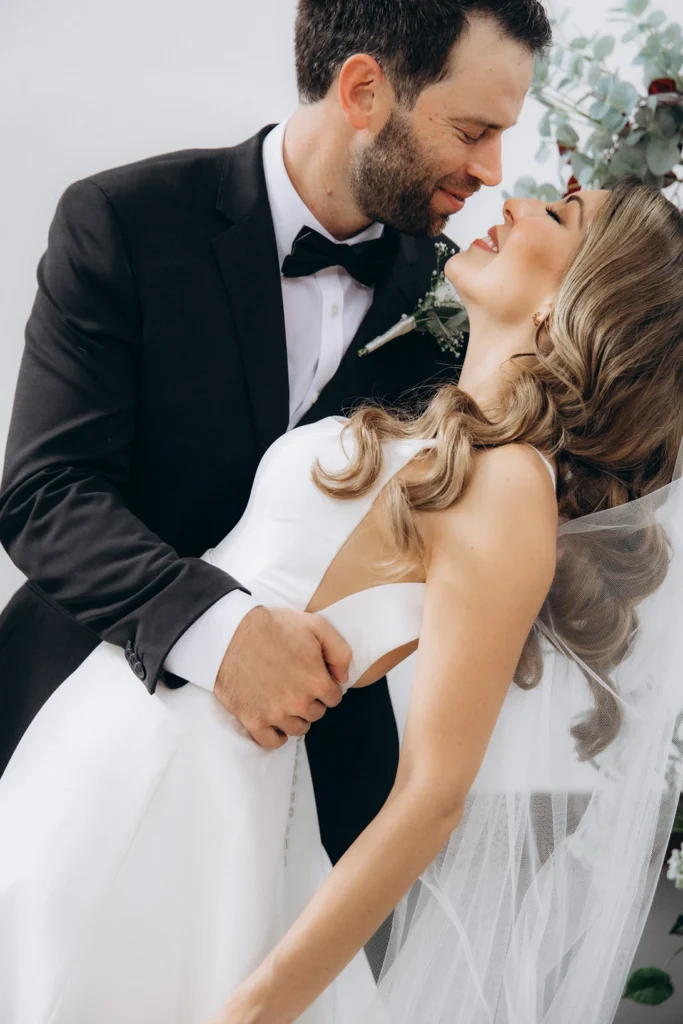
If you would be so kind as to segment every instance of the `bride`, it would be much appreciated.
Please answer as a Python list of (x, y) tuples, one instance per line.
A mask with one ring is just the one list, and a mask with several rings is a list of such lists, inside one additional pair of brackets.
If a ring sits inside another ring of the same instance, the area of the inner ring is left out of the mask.
[[(265, 751), (208, 691), (192, 686), (147, 695), (128, 671), (122, 651), (103, 642), (51, 697), (25, 735), (0, 783), (0, 1020), (5, 1024), (188, 1024), (308, 1024), (599, 1024), (612, 1021), (661, 868), (682, 776), (680, 749), (681, 532), (683, 521), (676, 465), (683, 425), (683, 217), (663, 196), (633, 177), (608, 192), (581, 192), (551, 205), (513, 198), (504, 204), (504, 223), (451, 259), (446, 272), (466, 303), (472, 332), (459, 386), (443, 386), (418, 418), (408, 419), (372, 406), (290, 431), (269, 449), (259, 468), (248, 508), (238, 526), (204, 558), (238, 575), (263, 604), (315, 612), (329, 620), (353, 648), (349, 685), (370, 685), (419, 647), (398, 773), (385, 807), (332, 870), (320, 842), (312, 786), (302, 736)], [(391, 936), (382, 962), (371, 971), (362, 948), (385, 921)]]

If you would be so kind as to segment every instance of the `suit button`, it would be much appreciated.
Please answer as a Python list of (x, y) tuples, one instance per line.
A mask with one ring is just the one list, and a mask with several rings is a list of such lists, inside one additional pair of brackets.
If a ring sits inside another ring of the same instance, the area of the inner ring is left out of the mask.
[(147, 675), (146, 670), (142, 662), (136, 659), (132, 669), (139, 680), (144, 681)]

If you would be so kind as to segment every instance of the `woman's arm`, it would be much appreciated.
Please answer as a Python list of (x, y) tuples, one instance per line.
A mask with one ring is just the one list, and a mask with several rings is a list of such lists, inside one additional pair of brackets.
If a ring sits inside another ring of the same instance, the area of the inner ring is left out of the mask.
[(549, 475), (538, 455), (526, 446), (511, 445), (478, 456), (472, 483), (462, 500), (451, 510), (424, 516), (423, 528), (428, 556), (424, 611), (413, 688), (396, 781), (387, 803), (338, 863), (299, 918), (256, 972), (241, 987), (215, 1024), (290, 1024), (320, 995), (365, 944), (440, 851), (460, 819), (465, 798), (477, 774), (527, 636), (553, 579), (558, 512)]

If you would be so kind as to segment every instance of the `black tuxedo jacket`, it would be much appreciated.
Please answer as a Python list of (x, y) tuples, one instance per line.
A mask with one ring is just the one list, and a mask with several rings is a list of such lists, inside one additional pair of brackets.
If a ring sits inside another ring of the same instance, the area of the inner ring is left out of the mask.
[[(0, 541), (28, 579), (0, 616), (0, 770), (36, 712), (59, 685), (103, 639), (124, 649), (132, 670), (152, 694), (159, 678), (174, 686), (185, 682), (164, 672), (161, 665), (176, 640), (214, 601), (242, 584), (199, 558), (236, 524), (246, 505), (257, 465), (265, 449), (287, 429), (289, 412), (287, 352), (277, 252), (262, 163), (262, 141), (272, 125), (238, 147), (170, 153), (106, 171), (70, 185), (60, 199), (38, 269), (38, 290), (28, 324), (8, 441), (0, 501)], [(385, 682), (350, 694), (309, 731), (307, 741), (325, 845), (335, 861), (380, 809), (393, 782), (398, 758), (397, 734)], [(364, 396), (400, 402), (419, 385), (455, 378), (457, 366), (431, 338), (411, 333), (366, 358), (357, 357), (357, 349), (411, 310), (428, 289), (435, 262), (434, 240), (403, 236), (393, 270), (376, 289), (374, 301), (339, 369), (302, 423), (345, 411)]]

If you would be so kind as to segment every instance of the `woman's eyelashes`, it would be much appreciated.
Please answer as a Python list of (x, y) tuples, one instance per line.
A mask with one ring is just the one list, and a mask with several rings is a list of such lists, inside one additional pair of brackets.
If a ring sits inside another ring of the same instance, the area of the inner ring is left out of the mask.
[(562, 223), (561, 219), (558, 213), (549, 206), (546, 206), (545, 208), (548, 215), (552, 218), (559, 224), (561, 225)]

